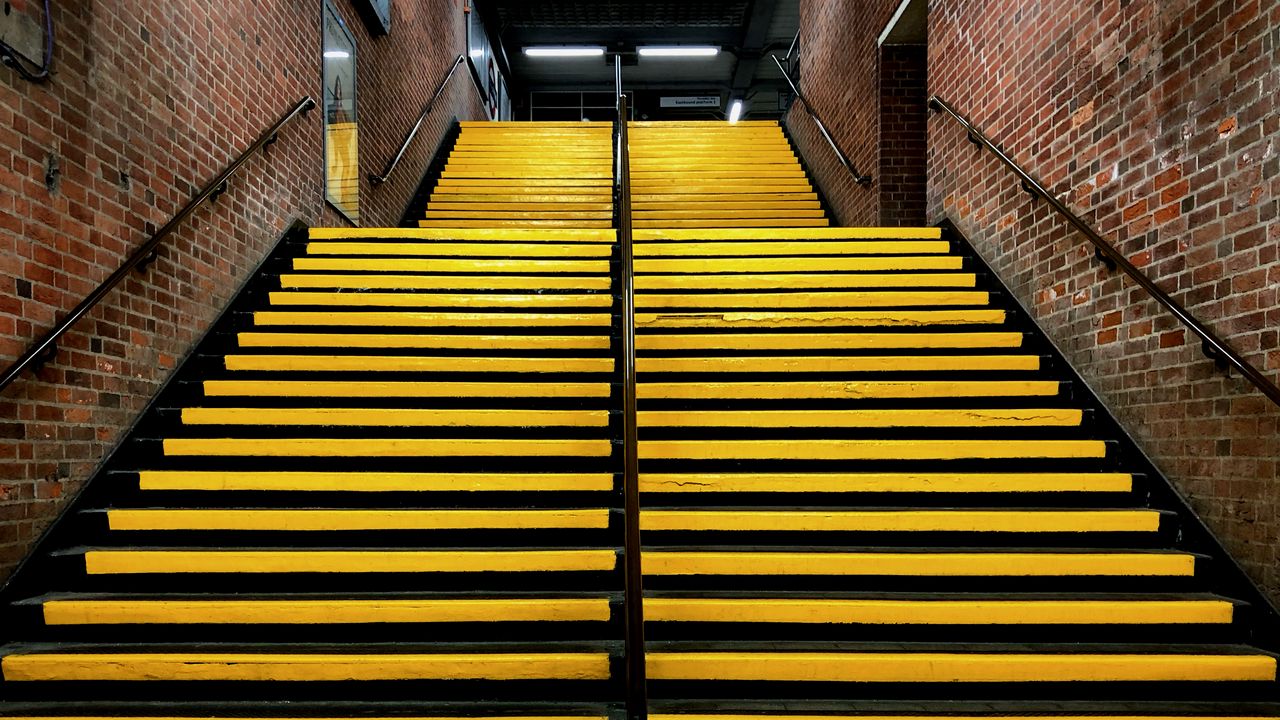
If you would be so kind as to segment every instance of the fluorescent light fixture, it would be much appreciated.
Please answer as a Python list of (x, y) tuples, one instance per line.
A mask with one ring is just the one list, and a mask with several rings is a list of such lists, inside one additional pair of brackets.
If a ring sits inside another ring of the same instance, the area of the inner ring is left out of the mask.
[(343, 50), (329, 50), (323, 52), (323, 57), (335, 59), (345, 59), (350, 57), (350, 53)]
[(640, 46), (638, 50), (639, 55), (654, 57), (708, 57), (717, 55), (721, 50), (715, 46)]
[(728, 117), (728, 123), (736, 123), (740, 119), (743, 108), (743, 100), (734, 100), (731, 105)]
[(606, 48), (591, 46), (535, 46), (533, 47), (523, 47), (523, 53), (529, 57), (543, 57), (560, 58), (583, 57), (599, 57), (604, 55)]

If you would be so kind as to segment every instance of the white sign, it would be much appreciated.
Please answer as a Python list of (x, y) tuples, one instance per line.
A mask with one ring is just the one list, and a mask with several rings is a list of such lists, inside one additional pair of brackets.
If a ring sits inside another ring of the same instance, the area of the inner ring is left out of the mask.
[(660, 106), (664, 108), (719, 108), (721, 105), (721, 97), (717, 95), (702, 96), (664, 97), (660, 97)]

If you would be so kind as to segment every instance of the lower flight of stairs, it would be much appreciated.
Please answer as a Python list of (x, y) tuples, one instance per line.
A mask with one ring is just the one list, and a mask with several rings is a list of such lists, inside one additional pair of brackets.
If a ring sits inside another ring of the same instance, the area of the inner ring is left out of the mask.
[(347, 702), (368, 710), (389, 702), (501, 707), (514, 714), (599, 716), (618, 695), (621, 586), (615, 354), (618, 301), (612, 290), (613, 232), (316, 230), (309, 237), (286, 240), (182, 368), (104, 470), (9, 587), (0, 714), (204, 714), (271, 715), (285, 702), (324, 716)]

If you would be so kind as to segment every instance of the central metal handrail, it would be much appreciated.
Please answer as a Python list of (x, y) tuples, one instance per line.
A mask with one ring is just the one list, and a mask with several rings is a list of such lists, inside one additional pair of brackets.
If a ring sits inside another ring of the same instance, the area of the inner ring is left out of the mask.
[(316, 103), (309, 95), (300, 100), (269, 128), (265, 131), (225, 169), (188, 202), (175, 216), (127, 258), (125, 262), (19, 358), (0, 375), (0, 392), (18, 378), (24, 370), (41, 365), (56, 353), (58, 340), (76, 323), (101, 301), (135, 269), (142, 270), (157, 258), (160, 246), (187, 218), (208, 201), (215, 200), (226, 191), (230, 180), (253, 155), (276, 142), (282, 129), (300, 116), (315, 108)]
[(872, 179), (870, 175), (860, 173), (838, 145), (817, 113), (791, 77), (777, 55), (770, 55), (773, 61), (791, 89), (794, 96), (799, 100), (809, 117), (813, 120), (819, 131), (835, 153), (839, 161), (852, 176), (856, 184), (863, 185), (870, 185)]
[(1221, 339), (1129, 261), (1127, 257), (1104, 239), (1060, 200), (1046, 189), (967, 119), (941, 98), (934, 96), (927, 102), (930, 109), (943, 113), (955, 121), (965, 130), (967, 140), (977, 146), (988, 150), (1020, 180), (1021, 188), (1035, 199), (1042, 198), (1095, 246), (1095, 257), (1109, 268), (1122, 270), (1126, 274), (1155, 300), (1201, 339), (1202, 352), (1221, 367), (1234, 367), (1272, 401), (1280, 406), (1280, 388)]
[(421, 112), (417, 120), (406, 136), (394, 157), (389, 161), (381, 175), (369, 174), (368, 179), (373, 186), (378, 186), (383, 184), (391, 177), (437, 102), (444, 92), (449, 82), (466, 58), (465, 53), (459, 53), (443, 77), (437, 84), (431, 97)]
[(622, 306), (621, 337), (622, 352), (623, 458), (622, 488), (624, 497), (624, 633), (626, 708), (627, 720), (646, 720), (647, 704), (641, 552), (636, 379), (634, 263), (628, 133), (628, 100), (621, 90), (621, 65), (618, 59), (615, 69), (618, 90), (615, 195), (616, 219), (619, 245)]

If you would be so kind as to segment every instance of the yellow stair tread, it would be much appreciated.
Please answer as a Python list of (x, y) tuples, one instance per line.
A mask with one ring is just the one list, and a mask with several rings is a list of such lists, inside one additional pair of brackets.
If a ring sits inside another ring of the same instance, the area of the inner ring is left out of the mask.
[(405, 349), (464, 349), (485, 350), (504, 349), (579, 350), (609, 350), (610, 338), (606, 335), (584, 336), (556, 335), (527, 335), (459, 334), (453, 335), (354, 333), (243, 332), (237, 334), (239, 347), (279, 348), (288, 347), (315, 347)]
[(358, 355), (227, 355), (224, 359), (226, 369), (234, 371), (397, 372), (501, 372), (524, 373), (607, 373), (614, 369), (613, 357), (587, 358), (539, 357), (508, 357), (489, 355), (469, 357), (455, 356), (380, 356)]
[(1159, 530), (1161, 515), (1158, 511), (1140, 509), (1098, 510), (750, 510), (739, 508), (728, 510), (673, 510), (648, 508), (641, 512), (641, 528), (648, 531), (710, 531), (915, 532), (1052, 533), (1131, 532), (1153, 533)]
[[(972, 273), (950, 272), (929, 273), (772, 273), (742, 274), (640, 274), (635, 277), (635, 289), (640, 292), (649, 291), (709, 290), (745, 290), (762, 289), (795, 290), (853, 288), (898, 288), (943, 287), (971, 288), (976, 285), (976, 276)], [(368, 276), (351, 276), (355, 278)]]
[(220, 491), (256, 490), (269, 491), (372, 492), (411, 492), (608, 491), (613, 489), (614, 477), (607, 473), (472, 473), (280, 471), (274, 472), (228, 471), (144, 470), (139, 472), (139, 485), (142, 490), (187, 490)]
[(1101, 440), (919, 440), (885, 439), (858, 440), (844, 439), (790, 439), (786, 440), (644, 440), (639, 443), (638, 452), (640, 460), (786, 460), (805, 461), (828, 460), (943, 460), (1048, 458), (1057, 459), (1100, 459), (1106, 456), (1106, 444)]
[(859, 272), (900, 270), (915, 271), (934, 270), (938, 271), (959, 270), (963, 265), (963, 257), (948, 255), (919, 255), (881, 256), (740, 257), (716, 257), (636, 258), (634, 270), (638, 273), (751, 273), (818, 272)]
[(89, 549), (84, 552), (86, 572), (90, 575), (155, 573), (174, 574), (229, 573), (406, 573), (429, 572), (594, 572), (614, 570), (617, 554), (611, 549), (558, 550), (391, 550), (382, 547), (364, 550), (107, 550)]
[(934, 599), (920, 600), (857, 599), (724, 598), (657, 597), (644, 600), (645, 619), (650, 622), (744, 622), (903, 625), (1002, 625), (1229, 624), (1234, 620), (1234, 605), (1224, 600), (1006, 600), (1002, 599), (962, 600)]
[(652, 228), (748, 228), (757, 227), (780, 228), (803, 227), (825, 227), (829, 225), (829, 221), (825, 217), (807, 218), (777, 218), (769, 220), (755, 219), (724, 219), (702, 220), (660, 219), (644, 219), (638, 215), (633, 224), (635, 229)]
[(636, 345), (638, 351), (659, 350), (802, 350), (817, 351), (837, 349), (895, 349), (918, 348), (956, 349), (985, 348), (1020, 348), (1023, 343), (1023, 334), (1019, 332), (962, 332), (940, 333), (933, 332), (893, 333), (858, 332), (804, 333), (755, 333), (643, 334), (637, 336)]
[(275, 291), (268, 294), (272, 306), (389, 307), (527, 308), (532, 309), (545, 308), (608, 307), (612, 306), (612, 297), (605, 293), (453, 293), (441, 292), (417, 293), (372, 292)]
[[(700, 308), (760, 308), (771, 309), (843, 307), (974, 306), (988, 305), (991, 294), (983, 291), (945, 290), (935, 291), (910, 289), (906, 290), (886, 290), (816, 291), (804, 290), (757, 293), (737, 292), (679, 293), (640, 292), (634, 297), (637, 309)], [(304, 296), (309, 297), (319, 294), (309, 293)]]
[(156, 531), (171, 530), (321, 531), (497, 529), (603, 529), (608, 527), (610, 512), (606, 509), (572, 509), (538, 510), (506, 508), (496, 510), (329, 509), (152, 509), (114, 508), (107, 511), (110, 530)]
[(404, 382), (382, 381), (337, 381), (223, 380), (205, 380), (203, 386), (205, 395), (213, 397), (326, 397), (372, 398), (563, 397), (609, 397), (611, 390), (608, 382), (533, 383), (523, 380), (512, 382)]
[(1116, 654), (1074, 653), (1052, 654), (1012, 653), (904, 653), (654, 652), (647, 655), (648, 677), (655, 680), (694, 680), (873, 682), (974, 682), (1203, 681), (1275, 681), (1276, 659), (1265, 654)]
[(641, 410), (638, 414), (638, 427), (738, 427), (761, 428), (892, 428), (899, 427), (964, 428), (995, 427), (1076, 427), (1081, 423), (1082, 413), (1079, 409), (1039, 409), (885, 409), (863, 410)]
[(1054, 493), (1072, 492), (1129, 493), (1134, 489), (1133, 475), (1122, 473), (1017, 473), (1003, 472), (975, 473), (917, 472), (842, 473), (838, 472), (726, 473), (687, 472), (683, 473), (640, 473), (639, 484), (642, 493), (735, 493), (739, 492), (798, 493)]
[(674, 312), (638, 312), (635, 317), (636, 328), (641, 330), (675, 328), (720, 328), (731, 327), (754, 328), (831, 327), (912, 327), (934, 325), (987, 325), (1004, 323), (1006, 316), (1004, 310), (986, 309), (921, 310), (861, 310), (847, 309), (832, 311), (713, 310)]
[(636, 244), (635, 253), (636, 258), (661, 257), (714, 256), (742, 257), (838, 255), (878, 255), (945, 254), (949, 252), (949, 243), (937, 240), (837, 240), (783, 241), (764, 241), (744, 240), (719, 242), (690, 240), (679, 242), (657, 242)]
[(647, 382), (637, 383), (637, 396), (641, 399), (852, 399), (972, 397), (1020, 397), (1055, 396), (1060, 390), (1060, 382), (1051, 380), (994, 381), (880, 381), (823, 381)]
[(336, 326), (401, 327), (511, 327), (522, 328), (535, 326), (550, 327), (610, 327), (612, 317), (607, 313), (532, 313), (504, 311), (496, 309), (492, 312), (359, 311), (334, 312), (316, 311), (258, 311), (254, 313), (254, 324), (260, 326)]
[(391, 256), (451, 256), (474, 257), (553, 257), (577, 258), (610, 257), (612, 250), (611, 245), (596, 243), (565, 244), (548, 242), (540, 244), (522, 243), (473, 242), (461, 243), (439, 242), (326, 242), (311, 242), (306, 249), (310, 255)]
[(499, 275), (482, 276), (452, 275), (404, 275), (382, 273), (374, 274), (280, 274), (281, 287), (286, 289), (309, 288), (326, 289), (331, 288), (354, 289), (414, 290), (587, 290), (608, 291), (613, 282), (610, 277)]
[(165, 456), (274, 457), (506, 457), (534, 456), (555, 457), (608, 457), (611, 452), (610, 440), (580, 439), (496, 439), (486, 438), (448, 439), (396, 438), (208, 438), (202, 439), (166, 438), (163, 442)]
[(491, 241), (495, 240), (529, 242), (539, 242), (543, 241), (555, 243), (578, 242), (611, 243), (616, 241), (616, 230), (604, 230), (551, 231), (534, 229), (504, 230), (497, 232), (480, 229), (461, 231), (442, 231), (426, 229), (400, 228), (311, 228), (308, 233), (311, 240), (403, 239), (459, 241)]
[(547, 409), (440, 409), (410, 408), (254, 408), (188, 407), (181, 410), (182, 423), (190, 425), (278, 425), (388, 427), (608, 427), (609, 410)]
[(243, 653), (57, 653), (8, 654), (0, 665), (5, 681), (306, 681), (449, 680), (531, 680), (538, 679), (605, 680), (610, 677), (610, 659), (607, 653), (361, 654), (298, 653), (294, 654)]
[(1024, 552), (993, 550), (986, 552), (824, 552), (690, 551), (648, 550), (642, 560), (645, 574), (658, 576), (681, 575), (780, 575), (978, 577), (1052, 577), (1085, 576), (1141, 577), (1164, 576), (1191, 577), (1195, 570), (1195, 555), (1174, 552), (1149, 553), (1116, 551), (1102, 552)]
[(420, 599), (244, 600), (239, 599), (177, 600), (71, 599), (45, 601), (42, 606), (45, 623), (51, 625), (160, 624), (317, 624), (500, 622), (604, 622), (610, 619), (609, 598), (545, 598)]
[(635, 233), (634, 239), (638, 241), (746, 241), (823, 240), (884, 240), (888, 239), (911, 240), (941, 240), (941, 230), (937, 228), (887, 227), (834, 227), (823, 229), (797, 230), (751, 230), (747, 229), (710, 231), (666, 230), (652, 230)]
[[(1040, 357), (1032, 355), (974, 355), (970, 356), (950, 355), (902, 356), (875, 355), (863, 356), (813, 356), (641, 357), (637, 359), (637, 370), (642, 373), (661, 372), (890, 372), (979, 371), (988, 370), (1033, 371), (1040, 369)], [(671, 338), (680, 336), (652, 336)]]
[(294, 271), (373, 271), (393, 273), (467, 273), (480, 275), (487, 279), (503, 274), (519, 275), (532, 272), (555, 273), (571, 273), (577, 275), (597, 275), (608, 279), (609, 259), (559, 259), (529, 258), (511, 259), (498, 257), (478, 258), (424, 258), (402, 257), (379, 258), (343, 257), (300, 257), (293, 260)]
[(527, 227), (534, 226), (550, 228), (605, 228), (611, 226), (612, 220), (511, 220), (487, 218), (483, 219), (457, 219), (423, 220), (419, 221), (419, 226), (425, 228), (506, 227)]

